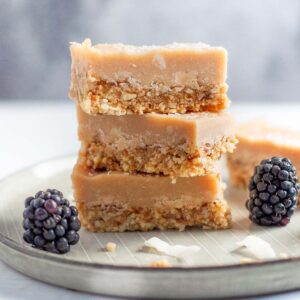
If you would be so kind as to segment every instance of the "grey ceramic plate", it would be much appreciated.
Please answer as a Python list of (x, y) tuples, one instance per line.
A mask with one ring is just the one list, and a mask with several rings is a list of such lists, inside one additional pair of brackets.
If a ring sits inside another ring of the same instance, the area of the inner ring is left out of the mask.
[[(246, 196), (244, 192), (228, 188), (227, 198), (233, 209), (233, 229), (222, 231), (206, 231), (194, 229), (183, 232), (172, 231), (162, 232), (156, 231), (145, 233), (104, 233), (94, 234), (81, 229), (81, 241), (66, 255), (53, 255), (29, 247), (22, 240), (22, 222), (23, 199), (39, 190), (54, 187), (63, 191), (67, 197), (72, 198), (70, 175), (75, 158), (68, 157), (39, 164), (9, 177), (0, 183), (0, 254), (3, 261), (15, 269), (36, 279), (68, 288), (107, 295), (142, 298), (167, 298), (174, 299), (181, 298), (190, 299), (246, 296), (280, 292), (300, 288), (300, 215), (298, 211), (288, 226), (283, 228), (263, 228), (250, 224), (244, 204)], [(139, 250), (146, 239), (155, 236), (171, 244), (198, 245), (202, 248), (198, 254), (183, 260), (166, 257), (173, 266), (168, 269), (158, 269), (148, 267), (151, 262), (163, 258), (156, 254), (143, 253)], [(241, 263), (242, 256), (236, 253), (237, 242), (252, 233), (270, 243), (278, 256), (277, 260), (255, 262), (249, 264)], [(106, 242), (114, 242), (118, 245), (115, 253), (109, 253), (102, 250)], [(289, 257), (285, 259), (280, 259), (282, 252)]]

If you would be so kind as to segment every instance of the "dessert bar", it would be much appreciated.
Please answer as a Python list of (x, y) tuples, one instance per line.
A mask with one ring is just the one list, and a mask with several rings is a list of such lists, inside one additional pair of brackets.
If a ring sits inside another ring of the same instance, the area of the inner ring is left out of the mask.
[(83, 110), (90, 114), (108, 114), (112, 115), (141, 114), (152, 112), (163, 113), (182, 113), (208, 111), (219, 111), (230, 105), (226, 94), (227, 90), (226, 80), (227, 72), (227, 53), (225, 49), (220, 47), (211, 47), (203, 43), (187, 44), (172, 44), (164, 46), (135, 46), (119, 44), (99, 44), (92, 46), (91, 41), (87, 39), (82, 43), (72, 43), (70, 47), (72, 60), (71, 75), (70, 97), (81, 105)]
[(72, 176), (74, 192), (81, 221), (84, 227), (92, 231), (103, 232), (116, 232), (140, 230), (145, 231), (156, 229), (176, 229), (183, 230), (188, 226), (198, 226), (210, 229), (223, 229), (229, 227), (231, 220), (231, 214), (226, 202), (223, 198), (223, 185), (218, 175), (199, 176), (190, 178), (172, 178), (165, 176), (134, 174), (115, 172), (91, 172), (76, 164)]
[(227, 155), (227, 161), (231, 182), (237, 186), (246, 187), (253, 172), (255, 166), (265, 159), (274, 156), (286, 157), (290, 159), (298, 171), (300, 173), (300, 133), (285, 129), (273, 127), (262, 121), (255, 120), (238, 126), (236, 136), (239, 141), (237, 148), (234, 153)]
[(79, 163), (91, 169), (99, 170), (99, 169), (128, 172), (132, 173), (139, 172), (185, 177), (205, 175), (216, 171), (216, 163), (224, 152), (232, 152), (235, 147), (236, 141), (234, 134), (234, 122), (232, 116), (227, 112), (213, 113), (208, 112), (185, 114), (174, 114), (168, 115), (153, 113), (142, 115), (129, 115), (121, 116), (99, 115), (94, 116), (83, 112), (81, 108), (77, 107), (79, 130), (79, 138), (82, 144)]

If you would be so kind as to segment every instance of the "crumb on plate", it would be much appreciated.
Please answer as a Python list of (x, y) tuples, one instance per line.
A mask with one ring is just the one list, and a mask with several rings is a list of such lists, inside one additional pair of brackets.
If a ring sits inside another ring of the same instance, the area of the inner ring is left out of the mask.
[(108, 242), (105, 247), (106, 251), (110, 252), (114, 252), (116, 249), (117, 245), (116, 244), (112, 242)]
[(255, 262), (257, 260), (250, 258), (242, 258), (240, 261), (241, 264), (246, 264)]
[(163, 259), (159, 259), (161, 260), (157, 260), (150, 263), (151, 268), (152, 267), (159, 268), (166, 268), (171, 267), (171, 264), (167, 261), (169, 260)]

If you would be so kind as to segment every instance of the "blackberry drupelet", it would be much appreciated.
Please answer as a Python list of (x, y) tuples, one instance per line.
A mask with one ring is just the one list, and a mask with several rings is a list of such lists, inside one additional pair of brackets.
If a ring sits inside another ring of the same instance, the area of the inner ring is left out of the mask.
[(24, 241), (39, 249), (55, 253), (66, 253), (70, 250), (70, 246), (76, 244), (79, 240), (79, 236), (78, 232), (81, 226), (78, 216), (78, 212), (75, 206), (70, 206), (69, 201), (63, 197), (63, 193), (55, 189), (48, 189), (45, 191), (40, 191), (33, 197), (29, 197), (25, 199), (25, 209), (23, 213), (23, 227), (25, 231), (23, 235)]
[(250, 213), (249, 217), (254, 223), (265, 226), (283, 226), (289, 223), (296, 207), (299, 189), (299, 185), (295, 167), (294, 167), (289, 159), (285, 158), (274, 157), (270, 159), (264, 160), (256, 167), (254, 173), (249, 182), (249, 199), (246, 203), (246, 206)]

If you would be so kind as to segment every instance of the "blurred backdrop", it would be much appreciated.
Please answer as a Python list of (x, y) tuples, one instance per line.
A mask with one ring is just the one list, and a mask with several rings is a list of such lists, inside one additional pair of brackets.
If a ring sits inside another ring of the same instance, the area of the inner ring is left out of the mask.
[(40, 99), (47, 101), (66, 99), (68, 95), (70, 63), (68, 45), (69, 41), (80, 41), (89, 36), (94, 43), (119, 42), (134, 44), (161, 44), (173, 42), (196, 42), (201, 41), (214, 45), (220, 45), (226, 47), (229, 53), (229, 67), (228, 82), (230, 86), (230, 97), (235, 101), (299, 101), (300, 71), (300, 0), (175, 0), (77, 0), (0, 0), (0, 101), (6, 99)]

